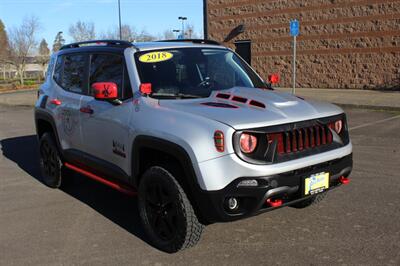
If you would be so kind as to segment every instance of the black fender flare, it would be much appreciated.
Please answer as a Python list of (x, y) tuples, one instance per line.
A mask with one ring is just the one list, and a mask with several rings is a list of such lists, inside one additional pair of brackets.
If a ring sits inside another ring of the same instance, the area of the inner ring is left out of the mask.
[(199, 185), (197, 180), (197, 176), (190, 157), (186, 150), (178, 144), (156, 137), (143, 135), (139, 135), (134, 139), (132, 147), (132, 181), (134, 186), (138, 188), (140, 177), (140, 152), (141, 148), (150, 148), (167, 154), (174, 157), (182, 165), (184, 177), (177, 178), (189, 199), (199, 219), (204, 223), (208, 223), (207, 215), (202, 207), (205, 199), (203, 195), (204, 192)]
[(56, 143), (59, 151), (63, 159), (64, 159), (63, 151), (59, 137), (57, 129), (53, 116), (47, 112), (43, 110), (39, 109), (35, 109), (34, 116), (36, 132), (39, 141), (39, 120), (45, 121), (51, 125), (53, 133), (56, 139)]

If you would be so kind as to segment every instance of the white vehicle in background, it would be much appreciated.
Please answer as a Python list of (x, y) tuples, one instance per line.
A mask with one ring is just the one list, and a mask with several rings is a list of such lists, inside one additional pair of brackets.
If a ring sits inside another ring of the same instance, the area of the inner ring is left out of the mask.
[(241, 219), (286, 206), (305, 207), (321, 200), (327, 191), (347, 183), (352, 169), (352, 147), (343, 110), (331, 104), (304, 100), (293, 95), (275, 91), (255, 73), (253, 69), (231, 50), (212, 41), (196, 40), (139, 43), (106, 40), (68, 44), (52, 56), (46, 81), (41, 87), (35, 109), (35, 122), (40, 145), (41, 168), (44, 182), (51, 187), (59, 187), (70, 169), (131, 195), (138, 194), (139, 210), (144, 227), (153, 244), (161, 250), (172, 253), (195, 245), (200, 238), (204, 225)]

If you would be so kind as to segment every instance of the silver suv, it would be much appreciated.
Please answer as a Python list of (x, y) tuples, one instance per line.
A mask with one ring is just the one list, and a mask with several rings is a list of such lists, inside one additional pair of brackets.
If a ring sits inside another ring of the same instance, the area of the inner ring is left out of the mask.
[(43, 182), (49, 186), (56, 188), (66, 181), (71, 170), (77, 172), (129, 195), (137, 195), (141, 220), (151, 242), (159, 249), (171, 253), (196, 245), (206, 224), (233, 221), (286, 206), (303, 208), (321, 200), (327, 191), (349, 182), (348, 177), (352, 169), (352, 149), (345, 115), (342, 109), (331, 104), (305, 100), (290, 94), (274, 91), (271, 86), (278, 76), (272, 76), (269, 83), (260, 78), (250, 66), (231, 50), (212, 41), (194, 40), (139, 43), (107, 40), (69, 44), (51, 57), (46, 80), (39, 90), (35, 111), (36, 130), (40, 143), (40, 153)]

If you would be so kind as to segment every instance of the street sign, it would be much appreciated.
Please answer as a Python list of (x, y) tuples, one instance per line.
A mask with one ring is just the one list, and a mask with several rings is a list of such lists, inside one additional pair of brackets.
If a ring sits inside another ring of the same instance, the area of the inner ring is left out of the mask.
[(292, 20), (290, 23), (290, 32), (291, 36), (296, 37), (299, 35), (300, 31), (300, 25), (298, 20)]
[(292, 94), (295, 94), (296, 84), (296, 55), (297, 37), (300, 32), (300, 25), (299, 21), (295, 19), (295, 20), (290, 21), (290, 34), (293, 38), (293, 85)]

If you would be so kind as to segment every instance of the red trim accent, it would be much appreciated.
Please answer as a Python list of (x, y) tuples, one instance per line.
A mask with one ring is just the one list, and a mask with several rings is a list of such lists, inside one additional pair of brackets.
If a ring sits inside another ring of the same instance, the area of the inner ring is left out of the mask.
[(339, 179), (339, 182), (343, 184), (344, 185), (346, 185), (350, 183), (350, 179), (343, 176), (342, 175)]
[(279, 83), (280, 79), (280, 78), (279, 74), (272, 74), (268, 76), (268, 80), (271, 84), (275, 84)]
[(261, 108), (265, 108), (264, 109), (266, 108), (265, 104), (254, 100), (251, 100), (249, 103), (249, 105)]
[(144, 83), (140, 85), (140, 92), (147, 95), (152, 93), (152, 83)]
[(266, 203), (270, 205), (272, 207), (278, 207), (282, 205), (283, 203), (284, 202), (280, 199), (272, 199), (270, 198), (266, 200)]
[(89, 114), (93, 114), (94, 112), (93, 108), (92, 110), (90, 106), (86, 106), (88, 107), (82, 107), (80, 108), (80, 112)]
[(219, 152), (224, 152), (224, 133), (222, 131), (218, 130), (214, 132), (214, 141), (216, 149)]
[(304, 149), (303, 136), (303, 129), (299, 129), (298, 132), (299, 139), (298, 143), (299, 151), (302, 151)]
[(96, 82), (97, 83), (93, 83), (91, 86), (94, 91), (94, 97), (97, 99), (116, 99), (118, 96), (118, 87), (116, 83), (112, 82)]
[(227, 103), (215, 102), (206, 102), (204, 103), (199, 103), (202, 105), (213, 108), (219, 108), (236, 109), (240, 107), (238, 106)]
[(238, 96), (233, 96), (231, 100), (233, 101), (242, 103), (246, 103), (248, 100), (249, 99)]
[(58, 106), (62, 104), (62, 102), (58, 99), (53, 99), (49, 102), (52, 104)]
[(119, 183), (110, 181), (85, 170), (82, 169), (78, 167), (68, 163), (63, 164), (68, 168), (86, 176), (92, 179), (110, 187), (118, 191), (130, 196), (134, 196), (138, 193), (132, 188), (126, 186)]
[(218, 93), (216, 96), (216, 98), (227, 99), (228, 99), (232, 96), (230, 94), (222, 93)]

